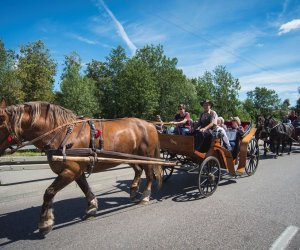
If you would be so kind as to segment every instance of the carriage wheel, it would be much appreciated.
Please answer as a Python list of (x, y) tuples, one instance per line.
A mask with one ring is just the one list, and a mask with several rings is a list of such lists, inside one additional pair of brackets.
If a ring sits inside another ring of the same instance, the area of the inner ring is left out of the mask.
[(247, 153), (246, 166), (245, 170), (248, 175), (250, 176), (254, 174), (257, 168), (259, 160), (259, 148), (257, 140), (253, 137), (249, 142), (247, 148)]
[(207, 197), (213, 194), (217, 188), (218, 184), (220, 180), (221, 173), (219, 160), (215, 157), (214, 156), (210, 156), (206, 158), (205, 158), (203, 162), (201, 163), (199, 172), (198, 185), (199, 191), (202, 196)]
[[(172, 176), (174, 169), (174, 167), (170, 167), (162, 166), (164, 174), (163, 178), (163, 182), (165, 182)], [(166, 151), (163, 151), (162, 154), (162, 158), (167, 161), (171, 159), (172, 157), (170, 153)]]

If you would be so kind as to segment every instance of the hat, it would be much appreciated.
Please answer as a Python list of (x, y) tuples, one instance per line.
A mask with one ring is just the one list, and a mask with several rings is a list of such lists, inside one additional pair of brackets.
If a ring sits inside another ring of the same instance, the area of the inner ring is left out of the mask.
[(236, 121), (240, 127), (241, 123), (241, 122), (239, 117), (231, 117), (231, 121)]
[(213, 104), (210, 100), (206, 99), (200, 102), (201, 106), (205, 105), (203, 104), (206, 103), (210, 104), (211, 108), (213, 105)]

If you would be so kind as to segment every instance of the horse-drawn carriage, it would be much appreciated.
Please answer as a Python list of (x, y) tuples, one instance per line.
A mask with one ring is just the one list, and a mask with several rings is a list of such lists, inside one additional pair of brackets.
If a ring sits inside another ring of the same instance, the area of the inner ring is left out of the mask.
[[(174, 170), (173, 166), (187, 164), (194, 166), (194, 170), (199, 172), (199, 191), (204, 196), (209, 196), (216, 190), (221, 176), (221, 168), (226, 168), (233, 176), (246, 172), (249, 176), (255, 172), (258, 162), (258, 148), (257, 143), (253, 137), (255, 129), (250, 127), (238, 143), (239, 147), (235, 157), (231, 153), (220, 145), (220, 139), (217, 132), (214, 136), (209, 150), (204, 153), (194, 150), (194, 138), (190, 136), (179, 136), (158, 134), (153, 124), (136, 118), (127, 118), (115, 120), (87, 119), (78, 119), (73, 112), (62, 107), (43, 102), (33, 102), (14, 106), (7, 106), (4, 98), (0, 102), (0, 155), (4, 153), (7, 148), (18, 146), (11, 151), (13, 152), (29, 143), (34, 145), (47, 154), (50, 168), (58, 175), (53, 182), (45, 191), (38, 228), (42, 234), (48, 234), (54, 226), (53, 201), (56, 194), (74, 180), (85, 195), (87, 202), (86, 217), (95, 215), (98, 208), (98, 202), (87, 181), (85, 173), (99, 172), (126, 162), (133, 168), (135, 174), (130, 189), (130, 198), (136, 202), (137, 198), (141, 177), (143, 170), (146, 175), (146, 184), (140, 200), (142, 204), (148, 203), (150, 198), (152, 183), (155, 177), (160, 186), (163, 178), (161, 165), (167, 173), (165, 178), (169, 178)], [(177, 161), (169, 161), (169, 155), (175, 154)], [(163, 159), (160, 158), (159, 144), (163, 151)]]
[(164, 182), (172, 176), (174, 169), (185, 171), (189, 173), (194, 173), (198, 174), (198, 188), (201, 195), (205, 197), (212, 195), (216, 190), (222, 175), (224, 171), (233, 176), (243, 175), (241, 174), (253, 175), (257, 169), (259, 158), (259, 150), (257, 141), (254, 136), (256, 129), (250, 124), (241, 138), (236, 136), (236, 143), (237, 147), (231, 152), (221, 145), (222, 135), (218, 130), (210, 130), (212, 136), (210, 148), (204, 152), (202, 152), (194, 149), (194, 136), (188, 136), (164, 134), (159, 134), (160, 145), (162, 153), (162, 158), (166, 160), (176, 160), (177, 164), (174, 166), (164, 166)]

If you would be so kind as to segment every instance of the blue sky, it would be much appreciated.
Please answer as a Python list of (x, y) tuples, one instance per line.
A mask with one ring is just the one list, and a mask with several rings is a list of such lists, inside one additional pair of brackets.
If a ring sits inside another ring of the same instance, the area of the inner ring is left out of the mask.
[(235, 78), (239, 78), (241, 84), (240, 99), (245, 99), (247, 91), (253, 90), (257, 86), (275, 90), (282, 100), (289, 98), (293, 106), (299, 97), (297, 89), (300, 85), (300, 0), (243, 0), (143, 0), (54, 0), (50, 1), (32, 0), (25, 1), (17, 0), (2, 0), (0, 11), (0, 38), (4, 43), (6, 48), (18, 49), (20, 45), (36, 41), (40, 39), (44, 41), (52, 56), (58, 63), (58, 73), (56, 79), (55, 89), (59, 89), (59, 78), (63, 67), (64, 57), (74, 51), (78, 52), (84, 65), (94, 59), (104, 61), (112, 49), (119, 45), (125, 48), (128, 55), (133, 55), (135, 50), (149, 44), (163, 44), (166, 56), (178, 58), (178, 65), (188, 77), (197, 77), (202, 75), (206, 70), (211, 71), (218, 65), (226, 66), (228, 70)]

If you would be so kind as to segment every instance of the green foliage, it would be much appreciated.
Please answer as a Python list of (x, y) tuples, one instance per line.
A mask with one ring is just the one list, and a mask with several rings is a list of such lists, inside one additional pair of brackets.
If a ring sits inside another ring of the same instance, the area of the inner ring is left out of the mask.
[(276, 115), (276, 110), (277, 112), (280, 106), (280, 100), (276, 92), (273, 90), (268, 89), (264, 87), (260, 88), (261, 87), (256, 87), (255, 90), (247, 92), (247, 99), (251, 100), (253, 104), (253, 108), (257, 114), (261, 114), (265, 116), (267, 116), (273, 113)]
[(53, 59), (50, 58), (49, 51), (50, 50), (46, 49), (43, 42), (39, 40), (39, 41), (23, 46), (21, 46), (17, 70), (17, 76), (22, 84), (22, 88), (25, 93), (24, 101), (35, 101), (37, 100), (53, 102), (54, 98), (53, 87), (54, 81), (54, 77), (56, 73), (56, 64)]
[(233, 78), (233, 76), (227, 71), (225, 67), (221, 66), (217, 66), (212, 73), (206, 71), (203, 76), (198, 78), (196, 86), (197, 94), (199, 102), (204, 99), (209, 99), (213, 101), (214, 105), (213, 109), (219, 114), (217, 115), (224, 117), (225, 120), (232, 116), (236, 116), (239, 112), (240, 102), (238, 98), (238, 92), (240, 89), (240, 84), (238, 79)]
[(62, 76), (61, 89), (61, 93), (57, 93), (58, 100), (61, 105), (72, 110), (79, 115), (82, 115), (90, 117), (98, 113), (98, 105), (97, 100), (95, 95), (96, 91), (95, 82), (91, 79), (85, 76), (80, 76), (81, 62), (79, 57), (76, 53), (72, 53), (70, 56), (66, 56), (65, 61), (65, 68)]
[[(299, 97), (296, 103), (295, 110), (298, 115), (300, 115), (300, 99)], [(299, 89), (300, 91), (300, 88)]]
[(147, 67), (146, 63), (134, 58), (129, 60), (119, 76), (115, 91), (116, 91), (117, 112), (117, 116), (121, 117), (131, 116), (148, 119), (150, 114), (152, 115), (157, 105), (157, 91), (156, 91), (154, 79), (149, 68)]
[[(177, 109), (178, 104), (182, 103), (186, 104), (188, 112), (190, 107), (193, 109), (196, 97), (195, 85), (190, 81), (186, 78), (182, 71), (176, 68), (177, 64), (177, 58), (169, 58), (164, 54), (164, 50), (162, 45), (155, 46), (153, 45), (148, 45), (143, 48), (136, 51), (135, 58), (141, 62), (147, 63), (145, 64), (151, 71), (155, 84), (155, 88), (158, 94), (157, 97), (157, 105), (154, 113), (152, 113), (152, 119), (155, 113), (160, 114), (163, 120), (170, 120), (174, 118), (175, 113)], [(153, 112), (149, 110), (148, 112)]]
[(22, 91), (22, 86), (21, 82), (17, 79), (16, 68), (15, 64), (17, 59), (16, 58), (15, 52), (11, 50), (6, 50), (4, 46), (4, 44), (0, 39), (0, 82), (1, 96), (5, 97), (8, 103), (11, 104), (18, 104), (23, 102), (24, 100), (25, 94), (23, 90)]

